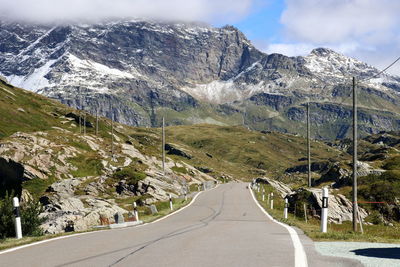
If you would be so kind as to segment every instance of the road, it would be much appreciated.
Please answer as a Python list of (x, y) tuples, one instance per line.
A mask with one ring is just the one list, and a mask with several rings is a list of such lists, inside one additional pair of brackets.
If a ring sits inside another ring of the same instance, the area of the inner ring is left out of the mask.
[(208, 191), (201, 193), (191, 205), (178, 213), (155, 223), (135, 227), (97, 232), (56, 240), (24, 248), (11, 252), (0, 254), (0, 266), (153, 266), (286, 266), (342, 266), (357, 266), (359, 262), (342, 258), (327, 257), (319, 255), (314, 249), (313, 242), (297, 230), (302, 246), (296, 248), (298, 252), (305, 251), (306, 257), (301, 258), (301, 253), (295, 255), (295, 249), (290, 235), (287, 229), (269, 219), (256, 204), (250, 192), (244, 183), (228, 183)]

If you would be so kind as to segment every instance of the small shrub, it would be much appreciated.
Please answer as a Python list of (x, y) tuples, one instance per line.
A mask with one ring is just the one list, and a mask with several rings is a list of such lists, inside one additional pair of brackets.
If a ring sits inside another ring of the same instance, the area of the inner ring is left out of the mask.
[(188, 170), (184, 167), (179, 167), (175, 166), (170, 169), (173, 170), (175, 172), (179, 173), (188, 174)]
[(383, 166), (384, 169), (389, 170), (400, 170), (400, 157), (395, 157), (388, 159), (384, 165)]
[(145, 173), (138, 171), (133, 170), (129, 168), (124, 168), (114, 173), (113, 177), (114, 179), (123, 180), (123, 179), (127, 181), (128, 184), (133, 185), (137, 184), (139, 181), (145, 179), (147, 175)]
[[(383, 203), (376, 203), (370, 204), (372, 208), (380, 213), (385, 219), (390, 220), (397, 220), (400, 218), (400, 214), (398, 208), (391, 203), (395, 203), (395, 198), (400, 195), (400, 170), (391, 170), (387, 171), (381, 175), (370, 175), (365, 177), (361, 177), (360, 182), (359, 190), (358, 191), (360, 196), (364, 198), (365, 200), (375, 202), (385, 202)], [(375, 222), (379, 222), (376, 219)]]
[(3, 239), (9, 237), (15, 236), (14, 223), (13, 219), (14, 219), (13, 209), (12, 202), (12, 198), (13, 193), (11, 194), (10, 195), (7, 191), (4, 199), (0, 199), (0, 239)]
[[(32, 201), (24, 204), (20, 208), (21, 218), (22, 232), (24, 236), (38, 236), (43, 235), (42, 228), (41, 230), (40, 225), (47, 219), (39, 216), (43, 209), (43, 208), (39, 202)], [(0, 199), (0, 239), (2, 239), (15, 236), (14, 219), (12, 200), (14, 196), (14, 193), (7, 193), (4, 199)]]
[(380, 213), (376, 211), (372, 211), (370, 215), (369, 215), (367, 219), (368, 219), (368, 221), (376, 225), (381, 224), (383, 223), (383, 219), (381, 214)]
[(40, 217), (40, 213), (43, 212), (43, 206), (38, 202), (32, 201), (23, 206), (22, 205), (21, 216), (22, 231), (25, 235), (34, 236), (38, 236), (43, 235), (43, 232), (40, 226), (46, 219), (45, 217)]

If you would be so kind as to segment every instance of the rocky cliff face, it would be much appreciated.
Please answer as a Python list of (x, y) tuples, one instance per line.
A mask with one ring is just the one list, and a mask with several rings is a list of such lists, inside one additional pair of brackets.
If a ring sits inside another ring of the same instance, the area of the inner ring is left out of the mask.
[[(319, 106), (311, 120), (314, 125), (322, 128), (314, 137), (328, 138), (341, 137), (348, 135), (349, 109), (339, 103), (346, 102), (351, 94), (349, 76), (356, 76), (362, 80), (377, 74), (378, 70), (366, 64), (339, 54), (329, 49), (315, 49), (307, 57), (289, 57), (277, 54), (267, 55), (256, 49), (239, 30), (230, 26), (215, 28), (203, 24), (175, 23), (168, 24), (146, 21), (120, 21), (88, 25), (33, 26), (14, 23), (0, 23), (0, 74), (14, 85), (38, 92), (72, 106), (105, 116), (130, 125), (151, 126), (159, 125), (161, 116), (166, 116), (168, 124), (184, 124), (204, 122), (222, 124), (237, 124), (243, 122), (252, 128), (262, 130), (269, 129), (292, 132), (302, 128), (302, 105), (307, 97)], [(366, 114), (374, 119), (367, 119), (363, 132), (374, 133), (385, 127), (396, 131), (399, 127), (398, 111), (400, 82), (399, 77), (385, 75), (360, 83), (360, 104), (366, 108)]]

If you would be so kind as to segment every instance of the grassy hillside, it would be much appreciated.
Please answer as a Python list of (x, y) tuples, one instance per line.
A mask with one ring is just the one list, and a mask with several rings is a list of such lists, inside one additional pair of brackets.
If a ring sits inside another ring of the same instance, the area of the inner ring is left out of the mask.
[[(306, 141), (303, 137), (273, 132), (263, 133), (255, 131), (250, 131), (242, 127), (224, 127), (205, 125), (196, 125), (192, 126), (187, 126), (167, 127), (168, 142), (174, 142), (183, 144), (192, 151), (195, 157), (191, 160), (191, 164), (209, 167), (220, 173), (225, 173), (241, 179), (247, 180), (262, 175), (267, 175), (279, 178), (287, 168), (299, 164), (299, 160), (306, 157)], [(312, 141), (312, 158), (318, 160), (338, 156), (338, 151), (331, 148), (320, 142)]]
[[(175, 144), (187, 150), (193, 157), (189, 159), (174, 155), (167, 155), (175, 160), (186, 162), (194, 166), (211, 171), (210, 174), (218, 178), (223, 174), (232, 176), (234, 178), (247, 180), (265, 174), (275, 177), (280, 177), (285, 169), (299, 164), (299, 160), (306, 156), (306, 143), (303, 137), (275, 132), (262, 133), (255, 131), (250, 131), (240, 126), (220, 126), (203, 124), (190, 126), (172, 126), (166, 128), (167, 143)], [(73, 134), (79, 133), (79, 126), (70, 121), (65, 121), (65, 115), (70, 112), (78, 113), (78, 111), (42, 96), (2, 83), (0, 87), (0, 138), (5, 138), (18, 131), (25, 132), (45, 131), (49, 133), (52, 140), (59, 138), (58, 128), (62, 128)], [(161, 128), (137, 128), (116, 124), (115, 131), (121, 142), (130, 141), (141, 153), (161, 159)], [(77, 164), (82, 166), (74, 173), (78, 176), (97, 175), (96, 164), (100, 159), (96, 157), (87, 145), (79, 139), (67, 138), (64, 142), (86, 152), (74, 161)], [(322, 160), (327, 158), (338, 157), (339, 152), (316, 140), (312, 145), (312, 157), (316, 160)], [(111, 123), (108, 119), (100, 118), (99, 123), (99, 137), (103, 138), (107, 151), (111, 142)], [(94, 124), (96, 119), (87, 113), (87, 120)], [(94, 134), (94, 128), (87, 128), (88, 134)], [(186, 172), (181, 167), (180, 171)]]
[[(59, 118), (71, 112), (78, 114), (76, 110), (62, 104), (56, 101), (40, 95), (21, 89), (9, 85), (0, 80), (0, 139), (11, 135), (16, 132), (22, 132), (49, 131), (55, 127), (64, 128), (75, 133), (79, 132), (79, 127), (75, 127), (65, 123), (65, 119)], [(110, 130), (110, 121), (100, 117), (99, 130), (100, 136), (107, 137), (107, 136), (112, 136), (105, 133)], [(95, 118), (87, 113), (87, 120), (93, 123), (95, 122)], [(87, 128), (88, 133), (94, 133), (94, 128)]]

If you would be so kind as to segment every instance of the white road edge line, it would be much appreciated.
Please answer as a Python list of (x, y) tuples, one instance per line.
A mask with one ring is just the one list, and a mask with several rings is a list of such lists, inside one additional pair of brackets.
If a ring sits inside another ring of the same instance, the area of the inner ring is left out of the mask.
[[(105, 231), (116, 230), (125, 230), (128, 228), (120, 228), (118, 229), (108, 229), (89, 232), (73, 234), (70, 235), (53, 238), (48, 239), (28, 244), (0, 251), (0, 255), (8, 253), (25, 248), (45, 243), (62, 239), (74, 237), (84, 235), (97, 233)], [(194, 202), (201, 193), (206, 191), (199, 191), (195, 196), (191, 201), (191, 202), (182, 208), (179, 209), (167, 215), (152, 222), (139, 225), (133, 227), (139, 227), (155, 223), (167, 218), (183, 210), (193, 204)], [(218, 187), (221, 184), (217, 184), (215, 187), (207, 191), (210, 191)]]
[(306, 267), (308, 266), (307, 257), (302, 244), (298, 235), (296, 231), (291, 227), (274, 219), (271, 215), (266, 212), (265, 210), (259, 203), (255, 197), (253, 191), (252, 191), (250, 186), (248, 186), (248, 187), (253, 199), (257, 205), (261, 210), (269, 219), (278, 224), (286, 228), (288, 231), (292, 240), (294, 246), (295, 252), (295, 267)]

